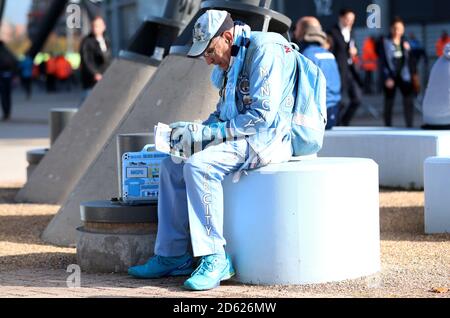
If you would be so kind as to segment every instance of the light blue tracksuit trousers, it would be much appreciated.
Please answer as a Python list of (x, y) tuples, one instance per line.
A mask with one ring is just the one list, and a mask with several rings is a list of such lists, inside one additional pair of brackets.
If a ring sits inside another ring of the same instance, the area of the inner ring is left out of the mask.
[(249, 157), (251, 149), (246, 140), (242, 139), (235, 141), (230, 141), (209, 147), (204, 150), (193, 155), (184, 163), (177, 163), (175, 158), (167, 158), (162, 162), (160, 170), (160, 182), (158, 206), (158, 230), (154, 254), (166, 257), (181, 256), (188, 251), (190, 238), (192, 244), (193, 254), (197, 257), (218, 253), (224, 253), (224, 248), (226, 241), (223, 235), (223, 193), (222, 182), (226, 176), (239, 170)]

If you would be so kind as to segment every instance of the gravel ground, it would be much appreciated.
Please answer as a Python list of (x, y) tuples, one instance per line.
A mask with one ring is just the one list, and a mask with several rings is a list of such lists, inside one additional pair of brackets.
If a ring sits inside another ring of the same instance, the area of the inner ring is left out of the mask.
[(60, 207), (53, 205), (12, 204), (14, 197), (18, 190), (17, 188), (6, 188), (4, 187), (0, 189), (0, 271), (35, 267), (46, 268), (63, 268), (63, 264), (67, 264), (75, 263), (75, 249), (71, 248), (60, 248), (47, 245), (40, 240), (40, 235)]
[[(374, 276), (345, 282), (302, 286), (251, 286), (239, 284), (233, 281), (225, 282), (220, 288), (208, 293), (188, 293), (179, 288), (184, 278), (171, 278), (149, 281), (135, 280), (123, 275), (102, 275), (82, 274), (82, 288), (74, 290), (65, 288), (66, 269), (68, 265), (76, 263), (75, 249), (49, 246), (41, 241), (39, 236), (58, 209), (56, 205), (13, 204), (13, 198), (18, 189), (10, 185), (0, 185), (0, 297), (92, 297), (103, 296), (107, 297), (126, 296), (137, 297), (141, 296), (152, 297), (390, 297), (427, 297), (450, 298), (450, 292), (446, 291), (450, 286), (450, 235), (425, 235), (418, 233), (382, 233), (381, 249), (382, 253), (382, 272)], [(385, 212), (394, 212), (399, 209), (423, 210), (423, 192), (406, 192), (385, 190), (380, 193), (380, 207)]]

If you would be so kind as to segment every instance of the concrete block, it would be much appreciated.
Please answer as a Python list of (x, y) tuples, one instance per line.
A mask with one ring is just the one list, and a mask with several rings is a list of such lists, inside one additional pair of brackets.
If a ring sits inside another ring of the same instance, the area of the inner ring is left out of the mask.
[(82, 227), (78, 229), (79, 236), (77, 244), (77, 262), (82, 271), (96, 273), (123, 273), (127, 272), (128, 268), (137, 264), (143, 264), (153, 255), (154, 245), (156, 238), (156, 233), (119, 234), (109, 233), (98, 233), (87, 230)]
[(380, 185), (386, 187), (410, 189), (423, 189), (424, 184), (423, 177), (423, 164), (426, 158), (433, 156), (450, 156), (450, 132), (444, 131), (400, 130), (348, 130), (347, 131), (339, 130), (326, 132), (324, 142), (323, 149), (319, 152), (319, 157), (353, 157), (368, 158), (372, 159), (378, 163), (380, 171)]
[(50, 110), (50, 115), (49, 113), (50, 121), (50, 140), (52, 146), (56, 140), (65, 128), (69, 123), (73, 117), (78, 111), (78, 108), (55, 108)]
[(117, 153), (116, 136), (120, 134), (153, 132), (154, 126), (159, 122), (169, 123), (183, 120), (190, 121), (208, 118), (209, 114), (215, 110), (219, 95), (217, 90), (210, 83), (210, 75), (212, 68), (207, 66), (202, 60), (173, 55), (169, 55), (161, 64), (156, 72), (139, 97), (122, 123), (110, 135), (105, 145), (86, 172), (80, 176), (79, 180), (72, 190), (70, 195), (62, 205), (58, 213), (53, 219), (44, 232), (42, 238), (47, 242), (58, 245), (74, 245), (76, 241), (76, 230), (80, 225), (79, 208), (82, 201), (108, 200), (112, 197), (117, 197), (117, 186), (116, 159)]
[(31, 177), (22, 189), (17, 193), (16, 202), (29, 202), (59, 204), (64, 202), (86, 170), (102, 150), (106, 142), (118, 125), (124, 119), (145, 85), (155, 72), (157, 67), (122, 59), (116, 59), (104, 75), (103, 80), (97, 85), (67, 126), (52, 146), (49, 152), (36, 168)]
[(30, 179), (32, 174), (36, 168), (48, 152), (50, 150), (47, 148), (40, 148), (42, 149), (37, 149), (31, 150), (26, 153), (26, 158), (28, 163), (27, 170), (27, 180), (29, 180)]
[(450, 157), (433, 157), (427, 159), (424, 164), (425, 194), (425, 233), (429, 234), (446, 233), (450, 233)]
[(242, 283), (259, 284), (278, 284), (287, 285), (321, 283), (346, 280), (372, 275), (380, 271), (380, 236), (379, 213), (378, 167), (371, 159), (335, 158), (319, 158), (314, 160), (297, 161), (269, 166), (249, 172), (248, 176), (242, 176), (238, 184), (233, 184), (230, 176), (224, 182), (224, 233), (227, 240), (226, 250), (231, 256), (237, 271), (237, 280)]
[(345, 131), (349, 132), (356, 131), (395, 131), (402, 130), (402, 128), (390, 127), (386, 127), (366, 126), (337, 126), (330, 130), (331, 131)]
[(80, 215), (83, 226), (77, 229), (78, 233), (77, 250), (77, 260), (83, 272), (104, 273), (124, 273), (131, 266), (145, 263), (153, 254), (157, 230), (157, 204), (133, 206), (124, 205), (119, 202), (103, 201), (82, 202), (80, 209)]

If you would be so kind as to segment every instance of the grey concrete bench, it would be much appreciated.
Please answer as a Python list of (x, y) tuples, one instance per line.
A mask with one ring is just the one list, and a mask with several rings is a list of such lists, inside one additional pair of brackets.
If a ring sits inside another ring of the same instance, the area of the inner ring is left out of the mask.
[(425, 183), (425, 232), (429, 234), (450, 233), (450, 157), (433, 157), (426, 160), (424, 165), (425, 175), (424, 173)]
[(380, 171), (380, 186), (410, 189), (424, 189), (423, 168), (424, 162), (428, 157), (439, 156), (450, 156), (450, 131), (431, 131), (381, 128), (378, 130), (374, 128), (357, 128), (353, 127), (346, 129), (340, 129), (328, 131), (325, 136), (323, 148), (319, 154), (319, 157), (353, 157), (368, 158), (372, 159), (378, 163)]

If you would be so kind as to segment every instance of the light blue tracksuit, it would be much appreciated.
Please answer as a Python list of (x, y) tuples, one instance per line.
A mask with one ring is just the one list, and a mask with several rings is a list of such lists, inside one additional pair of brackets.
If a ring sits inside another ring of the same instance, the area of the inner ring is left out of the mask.
[[(280, 35), (273, 33), (252, 32), (241, 77), (236, 84), (236, 95), (239, 114), (225, 125), (230, 129), (235, 139), (211, 146), (193, 155), (185, 163), (177, 163), (171, 157), (162, 162), (160, 170), (160, 184), (158, 206), (158, 231), (154, 254), (167, 257), (182, 255), (187, 252), (190, 239), (195, 257), (224, 252), (226, 241), (223, 235), (223, 193), (222, 182), (226, 176), (238, 171), (263, 166), (269, 163), (288, 161), (292, 154), (290, 134), (291, 118), (287, 115), (294, 104), (296, 89), (296, 57), (289, 43)], [(211, 115), (204, 125), (219, 122), (221, 100), (218, 102), (218, 110)], [(266, 133), (258, 133), (262, 129)]]

